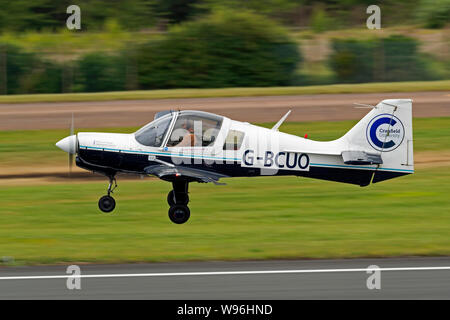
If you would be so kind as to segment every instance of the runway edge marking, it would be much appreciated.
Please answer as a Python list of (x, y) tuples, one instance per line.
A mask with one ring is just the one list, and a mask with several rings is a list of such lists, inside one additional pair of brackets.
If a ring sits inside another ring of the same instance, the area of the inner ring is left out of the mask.
[(201, 272), (186, 272), (164, 273), (146, 273), (124, 274), (103, 274), (59, 275), (35, 276), (8, 276), (0, 277), (0, 280), (29, 280), (52, 279), (79, 278), (110, 278), (133, 277), (159, 277), (182, 276), (202, 276), (225, 275), (247, 275), (270, 274), (295, 274), (318, 273), (354, 272), (381, 271), (425, 271), (450, 270), (450, 266), (443, 266), (441, 267), (403, 267), (381, 268), (361, 268), (339, 269), (308, 269), (286, 270), (265, 270), (243, 271), (223, 271)]

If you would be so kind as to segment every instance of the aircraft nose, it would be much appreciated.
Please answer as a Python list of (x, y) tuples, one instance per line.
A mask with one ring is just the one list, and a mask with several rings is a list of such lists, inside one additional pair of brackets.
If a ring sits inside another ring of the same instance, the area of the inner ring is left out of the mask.
[(66, 152), (71, 154), (75, 154), (76, 152), (76, 135), (72, 135), (64, 138), (57, 142), (56, 145), (57, 147)]

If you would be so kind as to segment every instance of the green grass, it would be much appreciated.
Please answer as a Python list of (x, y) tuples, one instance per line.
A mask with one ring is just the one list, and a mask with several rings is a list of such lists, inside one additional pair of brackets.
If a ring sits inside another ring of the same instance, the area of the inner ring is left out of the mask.
[(116, 92), (84, 93), (46, 94), (12, 95), (4, 95), (0, 96), (0, 103), (25, 103), (42, 102), (97, 101), (122, 100), (160, 99), (179, 98), (194, 98), (217, 97), (289, 95), (322, 94), (357, 93), (403, 92), (428, 91), (446, 91), (450, 90), (450, 80), (443, 80), (441, 81), (428, 81), (406, 82), (352, 84), (319, 85), (313, 86), (293, 87), (236, 88), (204, 89), (177, 89), (155, 90), (128, 91)]
[[(241, 259), (304, 258), (340, 258), (415, 255), (450, 255), (450, 167), (419, 169), (415, 174), (361, 188), (356, 186), (303, 178), (287, 177), (239, 178), (225, 180), (229, 186), (216, 186), (209, 184), (190, 184), (191, 219), (186, 225), (173, 225), (167, 217), (166, 193), (171, 189), (170, 184), (156, 179), (139, 181), (119, 180), (119, 188), (115, 195), (117, 207), (113, 214), (99, 214), (97, 199), (106, 192), (106, 182), (62, 182), (37, 185), (0, 185), (0, 256), (13, 256), (16, 264), (48, 264), (68, 262), (122, 262)], [(68, 156), (56, 148), (54, 142), (68, 134), (66, 130), (45, 130), (41, 131), (14, 131), (0, 132), (0, 163), (13, 166), (66, 165)], [(415, 152), (450, 150), (450, 118), (414, 119)], [(282, 126), (283, 131), (300, 135), (307, 133), (312, 139), (327, 140), (340, 136), (358, 121), (287, 123)], [(103, 131), (132, 132), (135, 128), (97, 129)]]
[(412, 175), (362, 188), (355, 186), (303, 178), (285, 177), (243, 178), (227, 179), (228, 186), (216, 186), (208, 184), (192, 184), (190, 188), (191, 221), (183, 225), (172, 224), (167, 217), (166, 195), (171, 185), (159, 180), (133, 181), (119, 181), (119, 189), (115, 195), (118, 205), (113, 214), (100, 214), (96, 204), (98, 197), (105, 193), (106, 183), (69, 183), (38, 186), (20, 186), (0, 187), (0, 256), (14, 257), (16, 264), (50, 264), (68, 262), (122, 262), (294, 258), (342, 258), (414, 255), (450, 255), (450, 168), (424, 169)]
[[(0, 162), (3, 166), (32, 165), (51, 165), (55, 164), (66, 165), (68, 156), (54, 145), (58, 140), (68, 135), (68, 130), (43, 130), (39, 131), (6, 131), (0, 132)], [(444, 150), (450, 150), (450, 117), (444, 118), (420, 118), (414, 119), (413, 125), (414, 133), (414, 148), (415, 152)], [(310, 139), (323, 141), (336, 139), (340, 137), (359, 121), (358, 120), (353, 121), (323, 122), (290, 122), (283, 124), (280, 130), (294, 135), (303, 136), (306, 132)], [(115, 132), (134, 132), (137, 128), (92, 128), (88, 129), (80, 129), (80, 131)], [(267, 127), (272, 127), (274, 123), (262, 124)]]

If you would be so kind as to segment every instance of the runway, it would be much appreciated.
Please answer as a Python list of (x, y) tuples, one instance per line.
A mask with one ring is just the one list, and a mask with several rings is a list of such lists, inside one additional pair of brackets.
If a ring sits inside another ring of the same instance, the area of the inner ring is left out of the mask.
[[(450, 257), (430, 258), (415, 258), (408, 258), (321, 260), (292, 260), (225, 262), (220, 261), (210, 262), (159, 263), (145, 264), (97, 265), (79, 265), (81, 272), (80, 289), (67, 289), (68, 280), (67, 266), (5, 267), (0, 267), (0, 299), (133, 299), (204, 300), (225, 299), (229, 300), (272, 299), (399, 299), (450, 299)], [(367, 281), (374, 274), (366, 272), (368, 267), (380, 267), (380, 289), (368, 290)], [(73, 285), (75, 279), (68, 279)]]
[(409, 93), (334, 94), (283, 96), (212, 98), (141, 100), (88, 102), (6, 104), (0, 104), (0, 131), (9, 130), (54, 129), (69, 129), (72, 113), (74, 113), (76, 128), (123, 127), (131, 127), (142, 126), (151, 121), (155, 113), (164, 110), (200, 110), (219, 114), (235, 120), (255, 123), (268, 122), (277, 122), (289, 109), (293, 110), (287, 121), (324, 121), (359, 120), (367, 113), (367, 109), (355, 108), (354, 103), (360, 103), (374, 105), (385, 99), (396, 98), (413, 98), (413, 117), (437, 117), (450, 116), (450, 92), (411, 92)]

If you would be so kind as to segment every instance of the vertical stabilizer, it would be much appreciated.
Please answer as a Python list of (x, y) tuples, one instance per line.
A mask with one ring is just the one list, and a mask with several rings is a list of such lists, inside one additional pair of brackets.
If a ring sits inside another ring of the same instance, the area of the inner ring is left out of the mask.
[(382, 163), (378, 165), (372, 181), (374, 183), (414, 172), (413, 149), (412, 118), (412, 99), (388, 99), (381, 102), (348, 132), (341, 138), (346, 145), (349, 151), (361, 151), (381, 157)]

